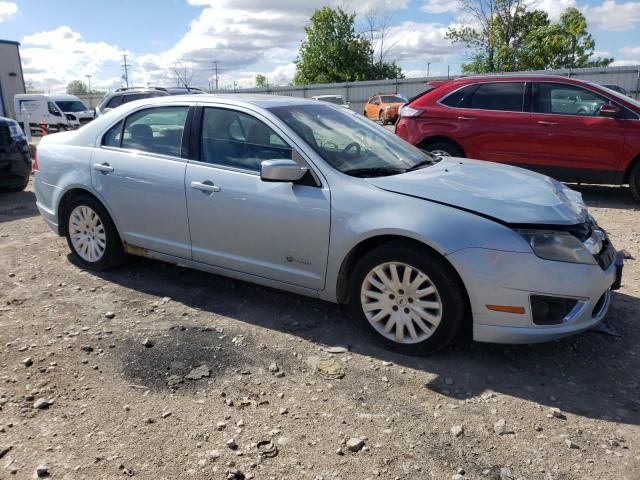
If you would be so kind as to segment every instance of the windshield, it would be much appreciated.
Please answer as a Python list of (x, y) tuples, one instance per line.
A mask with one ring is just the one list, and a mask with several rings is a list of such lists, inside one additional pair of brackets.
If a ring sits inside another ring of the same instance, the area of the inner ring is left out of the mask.
[(401, 96), (397, 95), (382, 95), (381, 98), (383, 103), (406, 103), (407, 99)]
[(68, 113), (69, 112), (77, 112), (86, 111), (87, 107), (80, 101), (77, 100), (73, 101), (56, 101), (56, 103), (62, 112)]
[(283, 121), (309, 144), (327, 163), (341, 172), (356, 176), (383, 176), (401, 173), (423, 164), (427, 166), (435, 162), (434, 158), (358, 114), (327, 105), (293, 105), (269, 108), (273, 113)]
[(341, 97), (319, 97), (318, 100), (322, 101), (339, 105), (342, 105), (343, 102)]

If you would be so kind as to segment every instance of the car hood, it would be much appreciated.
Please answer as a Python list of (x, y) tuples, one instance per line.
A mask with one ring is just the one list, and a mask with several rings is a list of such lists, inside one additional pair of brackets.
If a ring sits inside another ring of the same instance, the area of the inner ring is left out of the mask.
[(580, 194), (568, 188), (561, 183), (549, 177), (519, 168), (483, 161), (454, 158), (447, 158), (432, 166), (415, 171), (392, 176), (367, 178), (370, 183), (383, 190), (411, 196), (447, 205), (482, 215), (507, 224), (569, 225), (582, 223), (587, 220), (588, 212)]

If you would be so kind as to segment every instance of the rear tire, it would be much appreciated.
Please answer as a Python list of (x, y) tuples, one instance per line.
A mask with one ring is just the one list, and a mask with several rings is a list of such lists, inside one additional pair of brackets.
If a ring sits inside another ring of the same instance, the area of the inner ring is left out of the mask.
[(635, 200), (640, 201), (640, 160), (632, 169), (630, 173), (629, 182), (632, 194)]
[(450, 142), (444, 141), (437, 141), (430, 143), (428, 143), (420, 149), (434, 155), (444, 157), (453, 157), (464, 158), (465, 156), (463, 151), (456, 145)]
[(122, 242), (112, 220), (103, 205), (93, 197), (86, 195), (82, 195), (73, 199), (68, 206), (65, 217), (66, 236), (67, 242), (76, 262), (86, 269), (95, 270), (105, 270), (116, 266), (122, 263), (125, 257)]
[(349, 304), (354, 316), (376, 340), (388, 348), (405, 354), (422, 355), (433, 353), (447, 346), (460, 332), (466, 312), (466, 297), (455, 272), (447, 262), (436, 254), (403, 241), (394, 241), (379, 247), (366, 254), (357, 264), (351, 276)]

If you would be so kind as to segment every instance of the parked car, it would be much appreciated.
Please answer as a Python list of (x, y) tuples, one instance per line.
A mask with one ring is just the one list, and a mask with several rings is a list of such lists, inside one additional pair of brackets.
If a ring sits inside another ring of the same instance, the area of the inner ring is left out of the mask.
[(344, 108), (350, 108), (350, 104), (344, 101), (342, 95), (320, 95), (314, 96), (311, 99), (321, 101), (338, 105)]
[(171, 95), (165, 88), (151, 87), (131, 87), (129, 88), (119, 88), (114, 92), (106, 94), (101, 103), (95, 110), (95, 115), (96, 117), (100, 116), (114, 108), (132, 101), (148, 98), (152, 98)]
[(66, 116), (60, 105), (58, 105), (53, 96), (45, 94), (18, 94), (14, 96), (14, 105), (15, 117), (22, 130), (29, 128), (40, 133), (40, 129), (44, 127), (48, 131), (62, 131), (74, 128), (73, 121)]
[(390, 123), (395, 123), (398, 117), (398, 113), (401, 106), (407, 103), (407, 99), (401, 95), (395, 94), (385, 94), (381, 93), (373, 96), (369, 99), (365, 105), (364, 112), (364, 116), (370, 119), (377, 120), (383, 125)]
[(555, 339), (593, 327), (607, 314), (612, 290), (620, 286), (622, 259), (588, 211), (577, 192), (548, 177), (515, 167), (461, 159), (437, 160), (352, 111), (313, 100), (265, 95), (201, 95), (147, 99), (124, 105), (76, 131), (47, 136), (38, 145), (34, 184), (38, 209), (53, 231), (66, 237), (76, 262), (84, 268), (100, 270), (121, 264), (126, 252), (351, 306), (354, 316), (385, 344), (408, 353), (426, 353), (447, 345), (466, 326), (472, 327), (475, 340), (488, 342), (531, 343)]
[(501, 76), (463, 78), (445, 82), (414, 99), (403, 108), (395, 132), (402, 138), (424, 150), (440, 156), (466, 157), (516, 165), (546, 174), (562, 181), (604, 184), (630, 184), (635, 197), (640, 200), (640, 103), (628, 97), (595, 84), (565, 77), (549, 76)]
[(8, 118), (0, 117), (0, 190), (20, 191), (25, 189), (29, 181), (32, 167), (28, 143), (20, 127), (16, 121)]

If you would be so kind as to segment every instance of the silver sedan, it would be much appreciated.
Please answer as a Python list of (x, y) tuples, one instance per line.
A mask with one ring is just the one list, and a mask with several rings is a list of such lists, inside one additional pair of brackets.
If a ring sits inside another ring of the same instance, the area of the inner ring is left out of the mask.
[(131, 253), (350, 306), (354, 317), (384, 344), (407, 353), (424, 354), (444, 347), (467, 326), (477, 341), (511, 343), (547, 341), (585, 330), (602, 320), (610, 305), (611, 291), (620, 285), (622, 262), (608, 238), (588, 212), (579, 194), (550, 178), (517, 168), (465, 159), (431, 157), (355, 113), (316, 101), (273, 96), (206, 95), (148, 99), (123, 105), (76, 131), (45, 136), (37, 149), (35, 187), (39, 211), (55, 233), (65, 236), (78, 264), (89, 269), (107, 269), (119, 264)]

